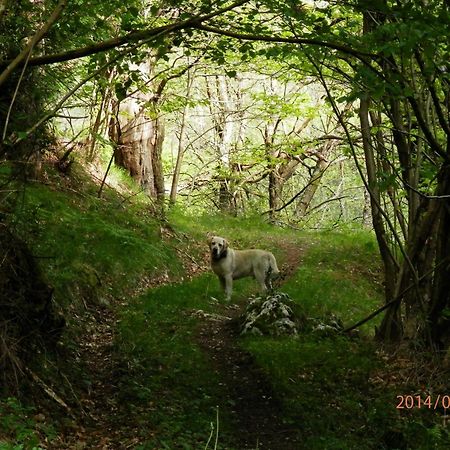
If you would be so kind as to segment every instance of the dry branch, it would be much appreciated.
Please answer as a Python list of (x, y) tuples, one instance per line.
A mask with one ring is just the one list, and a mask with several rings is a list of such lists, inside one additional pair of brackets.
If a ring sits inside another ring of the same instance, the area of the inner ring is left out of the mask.
[(56, 394), (54, 390), (50, 387), (36, 374), (32, 370), (25, 366), (24, 368), (25, 372), (29, 374), (35, 383), (40, 386), (47, 395), (65, 409), (71, 417), (75, 417), (71, 409), (58, 394)]

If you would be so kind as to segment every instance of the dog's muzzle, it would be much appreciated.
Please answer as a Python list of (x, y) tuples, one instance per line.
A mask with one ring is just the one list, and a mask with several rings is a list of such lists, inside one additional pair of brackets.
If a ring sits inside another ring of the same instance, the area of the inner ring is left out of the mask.
[(212, 251), (212, 257), (214, 260), (218, 260), (226, 257), (227, 255), (227, 251), (225, 250), (221, 252), (220, 249), (216, 248), (213, 248)]

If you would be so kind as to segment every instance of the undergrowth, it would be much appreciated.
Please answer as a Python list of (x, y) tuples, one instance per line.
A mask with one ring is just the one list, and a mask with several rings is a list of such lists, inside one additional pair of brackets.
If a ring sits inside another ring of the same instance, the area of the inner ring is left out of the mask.
[(11, 397), (0, 401), (0, 450), (19, 450), (26, 449), (41, 450), (40, 444), (51, 441), (55, 435), (55, 430), (50, 426), (37, 420), (35, 414), (35, 408), (23, 404), (15, 398)]

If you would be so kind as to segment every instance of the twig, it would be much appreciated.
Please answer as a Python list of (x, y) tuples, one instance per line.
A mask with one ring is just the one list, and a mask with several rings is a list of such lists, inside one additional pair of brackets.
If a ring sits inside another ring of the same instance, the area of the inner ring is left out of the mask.
[(70, 408), (58, 394), (56, 394), (54, 390), (50, 387), (36, 374), (32, 370), (25, 366), (24, 371), (29, 374), (32, 378), (34, 382), (35, 382), (43, 389), (46, 394), (64, 408), (73, 419), (75, 416)]
[(115, 149), (114, 149), (111, 156), (109, 163), (103, 178), (97, 195), (99, 199), (100, 197), (101, 199), (103, 189), (109, 172), (113, 162), (115, 155)]
[(205, 450), (207, 450), (209, 446), (209, 444), (211, 440), (214, 433), (214, 425), (212, 421), (210, 424), (211, 429), (209, 437), (205, 447)]
[(214, 450), (217, 450), (219, 435), (219, 406), (217, 406), (216, 409), (216, 436)]
[(23, 79), (24, 74), (26, 70), (28, 62), (33, 50), (34, 46), (34, 39), (31, 43), (32, 45), (29, 49), (27, 57), (19, 78), (11, 100), (5, 120), (4, 128), (3, 131), (2, 138), (3, 142), (6, 138), (6, 135), (9, 122), (12, 109), (18, 94), (19, 88)]
[(180, 254), (181, 254), (191, 260), (192, 263), (196, 265), (196, 266), (201, 268), (202, 266), (188, 253), (187, 252), (175, 247), (175, 251)]

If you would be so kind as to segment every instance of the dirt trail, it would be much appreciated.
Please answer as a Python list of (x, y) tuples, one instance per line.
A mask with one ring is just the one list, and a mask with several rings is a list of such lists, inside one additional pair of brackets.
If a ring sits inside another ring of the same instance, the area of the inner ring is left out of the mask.
[[(238, 340), (238, 331), (235, 320), (220, 319), (220, 314), (236, 319), (245, 305), (233, 307), (223, 304), (217, 316), (203, 318), (198, 336), (198, 343), (209, 356), (213, 367), (221, 378), (228, 396), (225, 403), (232, 406), (232, 415), (234, 419), (236, 446), (238, 450), (250, 449), (273, 450), (297, 450), (303, 448), (298, 440), (298, 427), (283, 424), (280, 401), (275, 398), (271, 385), (252, 359), (251, 355), (240, 348)], [(78, 399), (77, 418), (73, 420), (68, 420), (68, 425), (63, 434), (46, 447), (51, 450), (80, 449), (112, 450), (134, 448), (142, 442), (142, 431), (137, 426), (139, 411), (132, 414), (124, 412), (120, 392), (120, 386), (116, 383), (117, 375), (127, 367), (127, 361), (118, 361), (114, 351), (114, 336), (116, 325), (116, 318), (108, 307), (96, 316), (92, 317), (91, 332), (81, 341), (79, 359), (85, 364), (88, 377), (93, 382)], [(284, 263), (280, 268), (285, 279), (298, 267), (303, 248), (281, 243), (285, 254)]]
[(123, 420), (120, 402), (120, 388), (117, 383), (117, 375), (122, 367), (126, 367), (126, 362), (118, 360), (113, 349), (116, 320), (112, 311), (107, 308), (90, 318), (89, 333), (85, 335), (79, 345), (79, 361), (85, 366), (86, 380), (90, 380), (88, 387), (78, 392), (77, 404), (72, 408), (77, 415), (70, 419), (65, 420), (65, 427), (62, 432), (47, 448), (52, 450), (75, 449), (79, 450), (90, 449), (107, 450), (131, 448), (139, 443), (134, 434), (134, 428), (131, 424), (130, 417)]
[(275, 397), (271, 386), (264, 374), (260, 371), (249, 353), (245, 352), (238, 344), (238, 333), (235, 321), (228, 321), (208, 320), (203, 326), (200, 333), (199, 342), (201, 346), (210, 356), (213, 367), (218, 374), (224, 385), (227, 396), (222, 402), (227, 405), (232, 405), (232, 415), (237, 449), (260, 449), (281, 450), (298, 449), (297, 436), (298, 430), (283, 423), (281, 419), (281, 404)]

